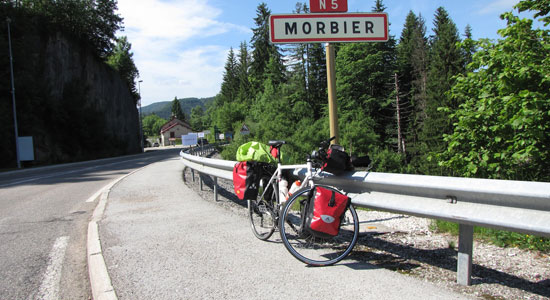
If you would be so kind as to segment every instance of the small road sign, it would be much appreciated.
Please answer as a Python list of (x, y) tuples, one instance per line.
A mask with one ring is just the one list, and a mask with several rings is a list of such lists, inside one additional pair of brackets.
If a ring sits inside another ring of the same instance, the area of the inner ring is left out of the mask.
[(295, 43), (350, 42), (374, 42), (378, 41), (383, 42), (388, 40), (388, 15), (385, 13), (330, 13), (328, 14), (278, 14), (270, 16), (270, 40), (274, 43)]
[(348, 11), (348, 7), (347, 0), (310, 0), (310, 12), (315, 13), (338, 12), (346, 12)]

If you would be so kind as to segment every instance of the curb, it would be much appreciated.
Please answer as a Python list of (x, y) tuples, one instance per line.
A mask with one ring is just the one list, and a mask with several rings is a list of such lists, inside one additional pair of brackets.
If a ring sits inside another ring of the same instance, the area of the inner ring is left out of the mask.
[(88, 225), (87, 240), (87, 259), (90, 283), (92, 294), (92, 298), (95, 300), (118, 300), (116, 293), (111, 283), (111, 281), (103, 255), (99, 235), (99, 227), (98, 223), (103, 218), (103, 214), (105, 209), (109, 194), (113, 186), (125, 178), (140, 170), (148, 166), (144, 166), (116, 179), (107, 185), (98, 192), (99, 201), (92, 215), (92, 218)]

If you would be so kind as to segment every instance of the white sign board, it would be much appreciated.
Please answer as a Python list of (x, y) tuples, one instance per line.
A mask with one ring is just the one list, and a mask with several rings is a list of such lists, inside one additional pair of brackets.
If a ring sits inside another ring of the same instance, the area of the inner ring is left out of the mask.
[(19, 149), (19, 155), (20, 161), (34, 161), (34, 156), (33, 137), (31, 136), (24, 136), (22, 137), (18, 137)]
[(187, 135), (182, 135), (182, 145), (185, 146), (189, 146), (196, 145), (197, 143), (197, 134), (195, 133), (190, 133)]
[(225, 139), (225, 135), (223, 134), (219, 134), (219, 138), (220, 140), (224, 140)]
[(388, 15), (385, 13), (326, 13), (324, 14), (276, 14), (270, 16), (270, 40), (274, 43), (311, 43), (334, 42), (383, 42), (388, 41), (389, 36), (388, 31)]
[(205, 134), (204, 132), (199, 132), (198, 135), (199, 138), (204, 138)]

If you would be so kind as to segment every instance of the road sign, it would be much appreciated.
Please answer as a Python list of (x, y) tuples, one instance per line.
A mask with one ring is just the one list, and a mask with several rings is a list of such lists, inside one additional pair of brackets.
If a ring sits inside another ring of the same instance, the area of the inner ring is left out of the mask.
[(347, 0), (310, 0), (310, 12), (315, 13), (338, 12), (347, 12), (348, 10)]
[(241, 135), (246, 135), (250, 134), (250, 130), (247, 125), (243, 123), (243, 124), (240, 130)]
[(329, 14), (278, 14), (270, 16), (270, 40), (274, 43), (301, 43), (344, 42), (384, 42), (388, 40), (388, 15), (384, 13), (331, 13)]
[(187, 146), (196, 145), (197, 143), (197, 139), (198, 137), (196, 133), (189, 133), (186, 135), (182, 135), (182, 144), (183, 146)]

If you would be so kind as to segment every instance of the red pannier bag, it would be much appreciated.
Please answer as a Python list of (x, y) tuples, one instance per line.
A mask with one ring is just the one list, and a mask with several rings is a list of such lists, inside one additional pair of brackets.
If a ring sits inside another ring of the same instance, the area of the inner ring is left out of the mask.
[(234, 189), (235, 193), (240, 200), (256, 199), (258, 192), (258, 187), (259, 183), (260, 175), (258, 171), (258, 163), (253, 161), (243, 161), (235, 164), (233, 171), (233, 177)]
[(350, 198), (343, 194), (332, 190), (317, 186), (311, 195), (308, 211), (306, 217), (306, 227), (309, 232), (315, 236), (323, 238), (329, 238), (338, 235), (341, 223), (341, 219), (350, 204)]

